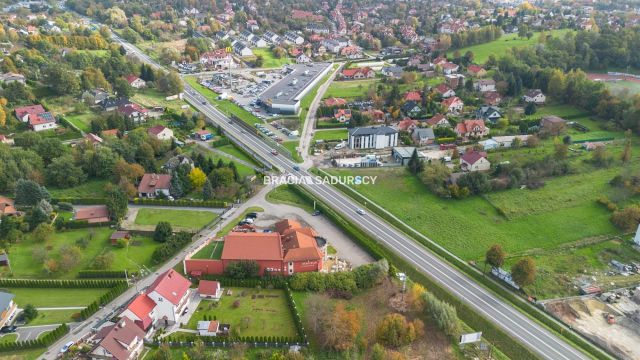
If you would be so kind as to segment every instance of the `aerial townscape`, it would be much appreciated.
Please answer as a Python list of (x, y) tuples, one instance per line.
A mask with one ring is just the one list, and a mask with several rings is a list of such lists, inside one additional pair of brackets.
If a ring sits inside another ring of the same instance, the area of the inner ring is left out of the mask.
[(99, 360), (415, 360), (527, 360), (640, 359), (640, 2), (631, 0), (0, 0), (0, 360), (92, 359)]

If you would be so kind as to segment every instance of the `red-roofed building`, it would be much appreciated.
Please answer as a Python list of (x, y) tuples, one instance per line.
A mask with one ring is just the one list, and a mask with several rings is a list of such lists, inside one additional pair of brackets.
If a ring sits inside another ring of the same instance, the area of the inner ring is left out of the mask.
[(226, 49), (218, 49), (203, 53), (200, 58), (200, 63), (208, 67), (212, 67), (218, 69), (222, 69), (235, 68), (236, 65), (231, 54), (226, 51)]
[(165, 325), (171, 325), (178, 321), (181, 314), (188, 304), (191, 282), (174, 270), (170, 269), (158, 277), (150, 287), (146, 291), (147, 296), (157, 304), (153, 311), (156, 312), (156, 320)]
[(342, 123), (350, 121), (352, 117), (352, 114), (351, 109), (335, 109), (334, 112), (334, 118), (338, 121)]
[(353, 80), (371, 78), (375, 78), (375, 73), (372, 68), (366, 67), (360, 68), (342, 69), (341, 77), (346, 80)]
[(156, 304), (147, 294), (143, 293), (138, 295), (126, 308), (121, 315), (123, 317), (127, 317), (133, 320), (142, 330), (147, 331), (151, 325), (155, 322), (157, 313), (154, 311)]
[(92, 133), (87, 133), (85, 136), (85, 140), (86, 140), (88, 144), (90, 144), (94, 146), (96, 146), (102, 143), (103, 141), (103, 139), (96, 135)]
[(30, 128), (35, 131), (40, 131), (58, 128), (55, 119), (51, 113), (46, 111), (43, 106), (38, 104), (39, 105), (34, 105), (19, 107), (15, 108), (15, 115), (20, 121), (28, 123)]
[(138, 186), (138, 196), (142, 198), (154, 198), (162, 193), (166, 196), (170, 195), (169, 188), (170, 190), (171, 175), (165, 174), (148, 174), (148, 173), (143, 176)]
[(399, 131), (407, 131), (411, 132), (412, 130), (416, 128), (418, 123), (417, 120), (413, 120), (409, 118), (405, 118), (399, 122), (397, 126)]
[(198, 288), (198, 293), (201, 298), (206, 299), (211, 299), (218, 300), (222, 295), (222, 289), (219, 282), (217, 281), (204, 280), (200, 280)]
[(462, 171), (467, 171), (471, 172), (476, 171), (485, 171), (490, 169), (490, 163), (487, 159), (487, 154), (484, 152), (472, 150), (467, 152), (460, 157), (460, 163)]
[(442, 83), (433, 88), (437, 93), (439, 93), (444, 99), (452, 97), (456, 95), (455, 91), (448, 86), (447, 84)]
[(325, 106), (332, 107), (337, 106), (341, 106), (346, 104), (347, 102), (346, 100), (342, 98), (337, 98), (333, 97), (325, 100), (324, 101)]
[(464, 106), (464, 102), (459, 98), (456, 96), (452, 96), (454, 97), (447, 98), (442, 101), (442, 105), (448, 113), (457, 114), (462, 110)]
[(141, 89), (145, 87), (146, 86), (146, 82), (142, 79), (135, 75), (131, 74), (125, 77), (126, 80), (129, 84), (132, 87), (136, 89)]
[(502, 100), (502, 98), (500, 94), (496, 91), (488, 91), (490, 92), (485, 92), (483, 95), (484, 102), (485, 104), (495, 106), (499, 104)]
[(403, 98), (405, 102), (406, 101), (411, 101), (420, 102), (422, 101), (422, 97), (419, 91), (410, 91), (406, 93), (405, 93)]
[(467, 67), (467, 72), (470, 76), (479, 77), (483, 77), (487, 75), (487, 71), (485, 69), (478, 65), (472, 64)]
[(431, 118), (427, 120), (426, 119), (426, 124), (430, 126), (431, 127), (449, 127), (451, 126), (449, 122), (446, 117), (442, 114), (436, 114)]
[(104, 327), (100, 329), (93, 339), (96, 344), (89, 356), (93, 359), (135, 360), (140, 356), (144, 347), (144, 342), (145, 332), (135, 325), (131, 319), (123, 317), (116, 324)]
[(110, 221), (109, 213), (108, 209), (106, 205), (97, 205), (95, 206), (89, 206), (78, 209), (74, 212), (73, 220), (83, 221), (87, 221), (89, 223), (101, 223)]
[(148, 134), (152, 137), (158, 140), (171, 140), (174, 136), (173, 131), (170, 129), (162, 125), (155, 125), (147, 130)]
[(149, 110), (137, 104), (133, 103), (127, 103), (129, 104), (120, 105), (117, 109), (118, 113), (130, 119), (135, 123), (145, 122), (148, 116)]
[(480, 119), (476, 119), (474, 120), (465, 120), (457, 124), (455, 130), (456, 134), (460, 137), (467, 139), (471, 137), (475, 138), (479, 138), (488, 135), (490, 129), (486, 127), (484, 121)]

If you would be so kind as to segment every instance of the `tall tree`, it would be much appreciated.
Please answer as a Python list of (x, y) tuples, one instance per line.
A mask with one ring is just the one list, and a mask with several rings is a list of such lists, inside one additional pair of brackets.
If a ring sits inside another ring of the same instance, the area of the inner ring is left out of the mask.
[(536, 268), (535, 263), (533, 259), (529, 257), (525, 257), (520, 260), (512, 266), (511, 271), (512, 278), (515, 283), (521, 287), (527, 286), (533, 284), (535, 280), (536, 274)]
[(49, 193), (45, 187), (41, 186), (34, 181), (30, 180), (19, 179), (16, 184), (15, 197), (15, 203), (18, 205), (32, 206), (37, 204), (43, 199), (48, 201), (52, 198)]
[(172, 235), (173, 231), (172, 227), (170, 223), (165, 221), (160, 221), (156, 226), (153, 236), (154, 241), (162, 243), (166, 242)]
[(109, 211), (110, 217), (115, 221), (120, 221), (126, 215), (128, 208), (128, 201), (127, 194), (119, 187), (112, 186), (107, 189), (107, 199), (106, 204)]
[(416, 175), (423, 171), (424, 167), (424, 163), (423, 162), (419, 157), (417, 150), (417, 148), (414, 148), (414, 150), (410, 159), (408, 163), (408, 169), (410, 173)]
[(495, 268), (500, 268), (504, 264), (505, 256), (505, 252), (499, 244), (493, 244), (487, 251), (485, 255), (485, 269), (487, 264)]

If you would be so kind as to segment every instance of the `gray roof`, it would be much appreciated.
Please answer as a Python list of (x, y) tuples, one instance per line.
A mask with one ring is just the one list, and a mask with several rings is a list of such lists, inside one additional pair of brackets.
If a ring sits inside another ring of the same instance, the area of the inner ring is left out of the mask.
[(15, 295), (7, 292), (4, 292), (0, 291), (0, 310), (4, 311), (4, 310), (8, 308), (11, 302), (15, 297)]
[(300, 100), (299, 96), (308, 86), (312, 82), (329, 67), (333, 65), (329, 63), (310, 63), (306, 64), (290, 65), (294, 70), (282, 79), (263, 92), (258, 98), (264, 103), (274, 103), (291, 105), (295, 104)]
[(372, 126), (370, 127), (366, 127), (352, 128), (348, 130), (349, 136), (357, 136), (378, 135), (388, 135), (397, 133), (397, 130), (387, 126)]
[(428, 138), (435, 139), (435, 135), (433, 129), (431, 128), (417, 128), (413, 130), (412, 136), (415, 138)]
[[(412, 155), (416, 148), (414, 147), (394, 147), (393, 149), (393, 153), (403, 158), (411, 158)], [(424, 158), (424, 155), (420, 152), (418, 152), (418, 157), (420, 158)]]

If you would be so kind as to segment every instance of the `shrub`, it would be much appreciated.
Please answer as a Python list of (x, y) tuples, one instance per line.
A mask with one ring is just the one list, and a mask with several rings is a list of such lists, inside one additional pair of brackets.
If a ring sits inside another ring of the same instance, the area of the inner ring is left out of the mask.
[(235, 308), (239, 308), (240, 306), (240, 300), (235, 300), (232, 305), (234, 309)]

